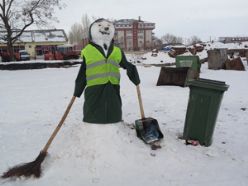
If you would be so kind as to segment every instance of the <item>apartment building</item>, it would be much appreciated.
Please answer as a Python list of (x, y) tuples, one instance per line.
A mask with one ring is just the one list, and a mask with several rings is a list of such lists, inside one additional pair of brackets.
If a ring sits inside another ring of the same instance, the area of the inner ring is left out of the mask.
[(241, 42), (248, 41), (248, 37), (219, 37), (219, 41), (225, 43), (230, 43)]
[(139, 19), (138, 20), (134, 19), (124, 19), (118, 20), (114, 22), (116, 31), (115, 36), (115, 41), (116, 45), (117, 45), (124, 50), (128, 51), (135, 50), (144, 50), (151, 49), (153, 46), (153, 39), (152, 41), (153, 32), (152, 32), (155, 28), (155, 23), (148, 22), (144, 21), (139, 17)]

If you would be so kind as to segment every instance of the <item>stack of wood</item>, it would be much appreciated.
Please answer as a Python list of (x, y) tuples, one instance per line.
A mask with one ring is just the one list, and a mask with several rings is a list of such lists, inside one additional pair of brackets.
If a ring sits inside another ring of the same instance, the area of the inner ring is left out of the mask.
[(168, 54), (169, 56), (174, 58), (178, 55), (184, 54), (186, 51), (186, 47), (184, 46), (172, 46), (172, 50), (168, 52)]
[(190, 51), (192, 55), (196, 55), (198, 52), (202, 52), (204, 50), (204, 46), (199, 44), (196, 44), (188, 48), (189, 52)]

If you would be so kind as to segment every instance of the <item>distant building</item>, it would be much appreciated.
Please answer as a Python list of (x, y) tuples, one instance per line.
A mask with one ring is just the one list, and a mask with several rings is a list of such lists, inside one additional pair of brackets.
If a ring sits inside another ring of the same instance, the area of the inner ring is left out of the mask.
[[(59, 45), (63, 45), (67, 43), (68, 41), (67, 35), (63, 29), (52, 29), (48, 30), (28, 30), (23, 32), (19, 39), (15, 42), (14, 46), (14, 50), (17, 51), (22, 50), (26, 50), (30, 55), (33, 58), (40, 55), (42, 56), (46, 51), (53, 51)], [(5, 42), (1, 38), (1, 36), (5, 35), (6, 32), (0, 32), (0, 53), (2, 52), (6, 52), (7, 50), (7, 46)]]
[(241, 42), (248, 41), (248, 37), (219, 37), (219, 41), (223, 43), (230, 43)]
[(151, 49), (153, 46), (153, 35), (152, 30), (156, 29), (155, 28), (155, 23), (154, 23), (143, 21), (139, 18), (138, 20), (132, 19), (124, 19), (118, 20), (114, 22), (116, 31), (115, 36), (115, 42), (118, 46), (124, 50), (128, 51), (133, 50), (142, 50)]

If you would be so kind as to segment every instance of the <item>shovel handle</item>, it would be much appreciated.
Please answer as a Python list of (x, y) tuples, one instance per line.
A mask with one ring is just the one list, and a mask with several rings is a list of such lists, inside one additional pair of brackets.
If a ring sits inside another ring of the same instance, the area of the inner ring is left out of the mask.
[(76, 98), (74, 95), (71, 99), (71, 100), (68, 106), (67, 106), (66, 110), (59, 123), (53, 132), (48, 141), (44, 147), (42, 151), (42, 152), (46, 153), (52, 142), (55, 137), (63, 124), (73, 104)]
[(143, 105), (142, 101), (140, 88), (139, 85), (136, 86), (137, 92), (139, 103), (140, 111), (141, 115), (141, 119), (144, 119), (145, 117)]

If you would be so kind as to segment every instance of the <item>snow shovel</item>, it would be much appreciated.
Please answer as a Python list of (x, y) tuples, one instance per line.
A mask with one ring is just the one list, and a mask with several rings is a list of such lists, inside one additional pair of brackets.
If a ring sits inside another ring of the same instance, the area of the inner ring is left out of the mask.
[(19, 177), (23, 176), (27, 177), (34, 176), (38, 178), (41, 174), (41, 164), (44, 160), (47, 154), (48, 149), (50, 146), (53, 140), (57, 134), (64, 122), (74, 102), (76, 98), (77, 97), (73, 96), (68, 106), (67, 107), (65, 112), (59, 123), (53, 132), (48, 141), (35, 160), (31, 162), (15, 166), (16, 167), (11, 168), (0, 177), (2, 178)]
[(163, 136), (162, 132), (161, 132), (160, 128), (156, 119), (150, 117), (146, 118), (144, 112), (143, 104), (142, 102), (140, 88), (138, 84), (137, 86), (136, 86), (139, 103), (141, 115), (141, 119), (135, 121), (135, 127), (137, 135), (137, 137), (138, 137), (143, 140), (146, 144), (151, 144), (155, 142), (160, 140)]

